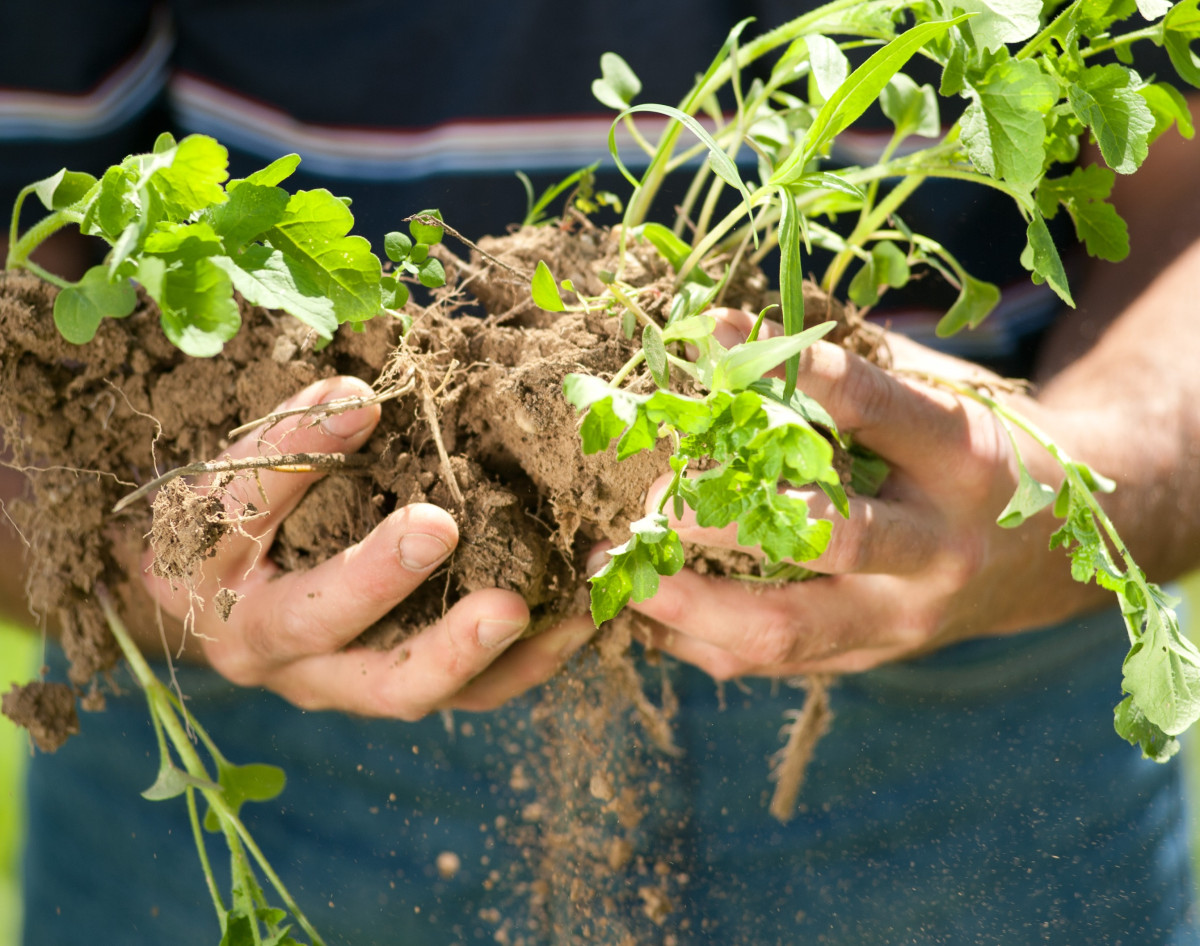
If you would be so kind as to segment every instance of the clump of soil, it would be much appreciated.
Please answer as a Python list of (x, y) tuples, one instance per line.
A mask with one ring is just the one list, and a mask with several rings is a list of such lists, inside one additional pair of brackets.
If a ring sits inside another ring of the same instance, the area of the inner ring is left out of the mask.
[[(53, 287), (26, 273), (0, 273), (0, 445), (12, 465), (28, 472), (28, 491), (5, 510), (26, 542), (28, 604), (39, 620), (57, 627), (70, 662), (70, 687), (36, 683), (4, 698), (4, 712), (34, 730), (40, 748), (50, 752), (76, 727), (73, 698), (120, 656), (94, 600), (101, 585), (127, 606), (137, 598), (141, 552), (147, 536), (155, 553), (154, 572), (184, 585), (192, 582), (226, 532), (239, 526), (214, 493), (200, 494), (182, 478), (113, 516), (113, 504), (163, 471), (222, 457), (234, 429), (262, 418), (304, 385), (339, 373), (365, 378), (384, 399), (382, 421), (361, 453), (366, 462), (320, 480), (285, 522), (270, 553), (284, 569), (309, 569), (361, 539), (390, 512), (412, 501), (436, 502), (456, 515), (461, 542), (446, 567), (361, 638), (363, 645), (386, 649), (433, 621), (462, 595), (491, 586), (519, 591), (530, 604), (534, 632), (565, 615), (588, 609), (584, 559), (596, 540), (624, 542), (649, 484), (667, 468), (663, 451), (647, 452), (618, 463), (612, 454), (582, 455), (575, 412), (562, 395), (563, 378), (573, 371), (611, 377), (637, 348), (607, 313), (547, 313), (531, 305), (527, 281), (540, 258), (586, 293), (600, 294), (599, 270), (615, 270), (616, 236), (604, 230), (545, 227), (483, 241), (468, 261), (444, 257), (452, 283), (425, 307), (410, 305), (411, 329), (405, 336), (397, 319), (377, 318), (316, 352), (306, 327), (288, 316), (243, 306), (243, 330), (215, 359), (188, 359), (164, 339), (153, 304), (145, 299), (126, 320), (106, 319), (86, 349), (65, 343), (52, 326)], [(630, 625), (616, 623), (598, 645), (600, 676), (562, 679), (549, 692), (538, 718), (549, 733), (547, 744), (595, 748), (547, 762), (540, 818), (531, 818), (542, 841), (527, 848), (540, 876), (572, 877), (573, 929), (619, 922), (610, 898), (586, 893), (595, 879), (637, 870), (640, 915), (655, 927), (668, 915), (678, 882), (637, 851), (640, 812), (649, 765), (602, 758), (611, 719), (637, 712), (651, 741), (670, 753), (669, 709), (651, 705), (627, 656)], [(623, 274), (641, 287), (651, 314), (669, 307), (671, 279), (666, 265), (649, 247), (637, 247)], [(808, 304), (811, 321), (840, 318), (839, 341), (860, 351), (874, 349), (878, 338), (838, 306), (814, 295)], [(724, 303), (757, 312), (767, 303), (761, 273), (739, 273)], [(695, 549), (691, 560), (702, 571), (723, 572), (730, 564)], [(221, 592), (214, 604), (224, 618), (238, 605), (235, 593)], [(462, 308), (482, 308), (485, 318), (461, 315)]]

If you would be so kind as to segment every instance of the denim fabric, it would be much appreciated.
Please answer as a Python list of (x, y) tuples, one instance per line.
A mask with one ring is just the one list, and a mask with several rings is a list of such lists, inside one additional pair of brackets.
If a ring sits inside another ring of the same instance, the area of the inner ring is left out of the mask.
[[(640, 942), (775, 944), (1198, 944), (1181, 766), (1149, 763), (1114, 734), (1111, 724), (1125, 639), (1118, 614), (1110, 612), (1050, 630), (956, 646), (922, 659), (839, 680), (832, 691), (833, 727), (816, 751), (798, 816), (784, 826), (767, 815), (767, 758), (778, 749), (782, 714), (802, 699), (797, 691), (763, 681), (723, 689), (686, 667), (671, 670), (680, 704), (675, 734), (684, 756), (656, 761), (655, 790), (661, 802), (638, 829), (645, 855), (688, 879), (672, 894), (672, 911), (661, 928), (640, 916), (638, 890), (647, 879), (631, 866), (609, 892), (630, 910), (627, 930)], [(272, 761), (287, 768), (290, 783), (279, 800), (242, 809), (261, 845), (330, 945), (491, 943), (497, 927), (487, 910), (496, 909), (520, 933), (526, 898), (506, 883), (519, 856), (495, 818), (517, 820), (522, 802), (509, 786), (510, 766), (526, 728), (528, 701), (491, 715), (457, 717), (453, 739), (440, 717), (410, 725), (300, 712), (270, 695), (238, 691), (202, 671), (185, 667), (180, 678), (193, 710), (233, 761)], [(201, 877), (182, 801), (148, 803), (138, 795), (155, 777), (155, 748), (140, 695), (130, 691), (83, 720), (83, 733), (54, 756), (37, 756), (30, 768), (30, 840), (26, 863), (26, 946), (101, 942), (115, 946), (215, 944), (218, 930)], [(463, 866), (452, 878), (438, 874), (437, 855), (455, 851)], [(614, 720), (611, 739), (641, 742), (637, 724)], [(566, 916), (569, 890), (550, 889), (551, 910)], [(585, 923), (576, 927), (582, 941), (606, 941)], [(545, 929), (526, 933), (528, 943), (546, 941)]]

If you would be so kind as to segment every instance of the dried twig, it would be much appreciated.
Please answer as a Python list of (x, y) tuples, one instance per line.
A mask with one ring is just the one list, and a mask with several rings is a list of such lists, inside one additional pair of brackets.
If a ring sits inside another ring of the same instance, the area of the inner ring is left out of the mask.
[(428, 214), (416, 214), (404, 219), (404, 222), (417, 222), (429, 226), (439, 227), (479, 254), (486, 259), (525, 282), (531, 282), (533, 274), (519, 270), (483, 250), (475, 243), (448, 224), (441, 220)]
[(372, 457), (339, 453), (294, 453), (269, 456), (261, 456), (211, 461), (201, 461), (176, 468), (148, 482), (123, 498), (111, 509), (114, 514), (120, 512), (145, 496), (177, 478), (184, 476), (268, 469), (278, 472), (302, 473), (340, 469), (348, 467), (365, 467), (374, 461)]
[(413, 369), (409, 369), (407, 375), (401, 382), (378, 393), (369, 396), (343, 398), (308, 406), (277, 411), (255, 420), (246, 423), (228, 432), (227, 438), (234, 439), (262, 425), (269, 429), (282, 420), (292, 416), (303, 415), (322, 417), (338, 414), (380, 403), (396, 398), (413, 390), (415, 383), (413, 376)]

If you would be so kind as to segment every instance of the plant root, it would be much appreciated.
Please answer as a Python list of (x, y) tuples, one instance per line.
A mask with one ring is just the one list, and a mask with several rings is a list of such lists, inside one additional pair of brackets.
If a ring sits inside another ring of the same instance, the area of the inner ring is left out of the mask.
[(814, 674), (801, 679), (808, 692), (802, 710), (787, 712), (791, 720), (782, 730), (787, 736), (786, 744), (772, 759), (771, 780), (775, 782), (775, 788), (769, 807), (770, 814), (784, 824), (796, 814), (797, 803), (808, 766), (818, 742), (828, 729), (833, 717), (829, 704), (828, 688), (832, 679), (827, 675)]

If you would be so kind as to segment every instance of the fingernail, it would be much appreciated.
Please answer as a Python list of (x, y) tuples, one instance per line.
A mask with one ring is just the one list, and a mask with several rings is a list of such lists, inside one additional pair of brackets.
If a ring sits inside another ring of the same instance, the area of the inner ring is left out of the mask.
[(409, 570), (418, 571), (426, 570), (446, 558), (450, 553), (450, 548), (436, 536), (417, 532), (404, 534), (398, 545), (401, 564)]
[(355, 409), (326, 415), (322, 420), (320, 426), (328, 434), (343, 439), (349, 439), (359, 434), (370, 426), (373, 421), (372, 412), (359, 408)]
[(527, 627), (528, 622), (524, 620), (507, 620), (485, 619), (478, 622), (477, 627), (477, 638), (480, 645), (489, 648), (497, 648), (517, 638)]

